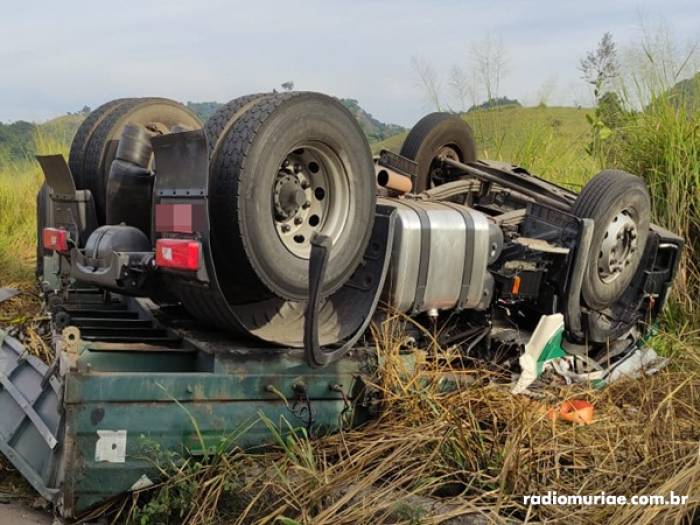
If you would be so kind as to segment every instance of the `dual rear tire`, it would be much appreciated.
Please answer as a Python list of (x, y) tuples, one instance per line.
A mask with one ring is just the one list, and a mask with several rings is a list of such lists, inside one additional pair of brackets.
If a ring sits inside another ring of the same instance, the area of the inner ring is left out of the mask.
[(308, 275), (311, 241), (314, 234), (328, 235), (333, 243), (322, 294), (330, 295), (348, 280), (360, 262), (371, 235), (376, 201), (374, 169), (368, 142), (353, 116), (337, 99), (317, 93), (264, 94), (242, 97), (229, 103), (213, 115), (206, 127), (210, 146), (210, 216), (213, 254), (218, 276), (228, 301), (233, 304), (253, 303), (273, 297), (300, 302), (308, 297)]
[(69, 166), (73, 175), (77, 188), (90, 190), (93, 196), (98, 224), (106, 224), (107, 182), (112, 163), (115, 157), (120, 138), (127, 124), (143, 126), (154, 134), (168, 134), (175, 125), (194, 130), (202, 127), (201, 121), (188, 109), (178, 102), (162, 98), (126, 98), (115, 100), (102, 105), (90, 114), (80, 126), (72, 143), (69, 155)]

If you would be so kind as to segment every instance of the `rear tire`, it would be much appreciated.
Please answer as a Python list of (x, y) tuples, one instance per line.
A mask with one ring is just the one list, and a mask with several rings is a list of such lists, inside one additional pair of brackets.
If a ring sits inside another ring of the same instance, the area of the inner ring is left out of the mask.
[(232, 100), (215, 111), (207, 121), (205, 125), (205, 130), (208, 141), (210, 156), (212, 155), (220, 137), (249, 109), (262, 99), (273, 95), (260, 93), (242, 96)]
[(85, 181), (83, 175), (86, 150), (89, 143), (95, 130), (105, 117), (120, 106), (126, 102), (137, 100), (132, 98), (123, 98), (110, 101), (100, 106), (89, 114), (79, 127), (72, 141), (70, 150), (68, 163), (77, 189), (83, 189), (85, 186)]
[(626, 172), (617, 170), (604, 170), (586, 184), (574, 204), (572, 212), (578, 217), (594, 219), (595, 224), (590, 259), (582, 284), (583, 299), (590, 308), (598, 310), (610, 307), (624, 292), (629, 285), (637, 270), (646, 245), (650, 224), (651, 206), (648, 191), (642, 179)]
[(425, 116), (411, 129), (402, 146), (400, 153), (403, 156), (413, 160), (417, 163), (417, 176), (414, 191), (418, 193), (445, 182), (437, 157), (441, 155), (446, 155), (454, 160), (462, 162), (472, 162), (476, 160), (476, 145), (471, 127), (460, 117), (449, 113), (437, 112)]
[(81, 177), (83, 189), (89, 189), (93, 196), (99, 225), (105, 224), (106, 206), (106, 186), (111, 164), (115, 156), (121, 134), (126, 124), (137, 124), (157, 127), (159, 132), (166, 133), (175, 125), (181, 125), (193, 129), (202, 128), (202, 123), (191, 111), (181, 104), (171, 100), (159, 98), (142, 98), (140, 99), (129, 99), (119, 104), (102, 118), (90, 135), (85, 151)]
[(289, 93), (259, 98), (221, 137), (210, 167), (211, 223), (214, 259), (224, 292), (231, 303), (241, 304), (259, 301), (275, 296), (288, 300), (305, 300), (308, 295), (308, 274), (310, 239), (314, 232), (331, 236), (333, 244), (322, 293), (328, 295), (344, 284), (360, 262), (371, 234), (376, 200), (374, 168), (368, 143), (352, 114), (334, 98), (316, 93)]

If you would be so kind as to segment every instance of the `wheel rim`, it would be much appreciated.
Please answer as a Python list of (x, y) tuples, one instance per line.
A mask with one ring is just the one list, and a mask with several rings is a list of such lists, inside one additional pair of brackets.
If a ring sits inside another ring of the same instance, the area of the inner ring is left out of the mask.
[(285, 248), (298, 257), (308, 259), (310, 255), (311, 239), (314, 233), (322, 233), (330, 237), (333, 244), (337, 241), (345, 226), (351, 209), (349, 178), (341, 158), (327, 145), (317, 142), (307, 142), (299, 145), (289, 152), (280, 163), (272, 188), (272, 212), (276, 232)]
[(441, 147), (435, 156), (431, 164), (428, 175), (427, 187), (432, 188), (443, 184), (447, 181), (447, 177), (442, 160), (444, 158), (461, 162), (462, 158), (460, 153), (457, 148), (451, 145), (446, 145)]
[(628, 268), (634, 259), (638, 246), (638, 234), (637, 225), (629, 210), (624, 210), (615, 215), (605, 230), (598, 255), (598, 275), (602, 282), (609, 284), (620, 278), (626, 268)]

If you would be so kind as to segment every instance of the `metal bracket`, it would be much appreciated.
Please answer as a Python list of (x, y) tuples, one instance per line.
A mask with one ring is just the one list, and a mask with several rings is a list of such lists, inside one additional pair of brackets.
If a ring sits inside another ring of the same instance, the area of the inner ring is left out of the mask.
[(583, 279), (589, 260), (589, 253), (594, 231), (594, 221), (591, 219), (581, 219), (581, 229), (576, 249), (576, 253), (572, 271), (571, 279), (568, 286), (565, 305), (565, 325), (569, 336), (573, 337), (574, 340), (582, 340), (584, 335), (582, 330), (581, 307), (581, 292)]
[(319, 313), (322, 300), (321, 291), (327, 264), (332, 248), (330, 238), (324, 235), (315, 234), (311, 240), (311, 252), (309, 264), (309, 297), (304, 320), (304, 345), (305, 357), (309, 365), (315, 368), (324, 367), (342, 358), (357, 342), (367, 329), (375, 311), (384, 286), (392, 249), (395, 212), (391, 208), (384, 210), (379, 205), (375, 220), (375, 224), (368, 252), (372, 252), (378, 243), (383, 243), (383, 257), (365, 257), (363, 270), (366, 277), (373, 276), (370, 286), (359, 290), (352, 277), (333, 297), (333, 300), (351, 302), (359, 317), (355, 331), (341, 346), (322, 347), (319, 342)]

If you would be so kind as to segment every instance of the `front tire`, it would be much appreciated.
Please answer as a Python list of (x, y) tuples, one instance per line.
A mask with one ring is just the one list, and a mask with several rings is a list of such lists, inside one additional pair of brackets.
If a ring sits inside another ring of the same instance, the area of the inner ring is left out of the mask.
[(400, 153), (404, 157), (414, 160), (417, 164), (417, 174), (414, 192), (418, 193), (447, 182), (442, 172), (442, 168), (438, 157), (444, 156), (463, 163), (476, 161), (476, 145), (471, 127), (460, 117), (451, 113), (437, 112), (423, 117), (410, 131), (403, 144)]
[(617, 170), (604, 170), (586, 184), (574, 204), (572, 212), (578, 217), (594, 219), (595, 224), (590, 257), (582, 285), (582, 292), (585, 303), (591, 308), (597, 310), (608, 308), (621, 297), (636, 273), (645, 248), (649, 232), (651, 209), (649, 194), (642, 179), (626, 172)]

